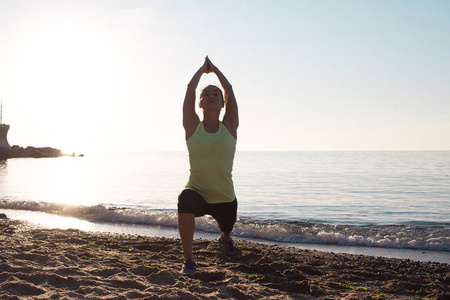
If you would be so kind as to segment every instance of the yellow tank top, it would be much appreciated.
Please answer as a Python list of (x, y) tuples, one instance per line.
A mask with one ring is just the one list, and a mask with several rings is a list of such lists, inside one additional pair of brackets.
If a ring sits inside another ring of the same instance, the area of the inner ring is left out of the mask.
[(187, 141), (190, 165), (190, 176), (186, 188), (190, 188), (198, 192), (204, 198), (206, 202), (212, 204), (216, 203), (231, 202), (235, 199), (235, 193), (232, 178), (232, 173), (233, 163), (236, 146), (236, 140), (222, 123), (223, 122), (219, 122), (219, 130), (215, 133), (209, 133), (204, 130), (203, 122), (200, 122), (193, 135)]

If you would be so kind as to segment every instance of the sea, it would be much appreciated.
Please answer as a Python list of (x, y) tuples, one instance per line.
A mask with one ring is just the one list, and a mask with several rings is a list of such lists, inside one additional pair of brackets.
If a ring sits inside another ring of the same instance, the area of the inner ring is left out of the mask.
[[(233, 231), (234, 239), (308, 249), (450, 263), (450, 151), (292, 151), (286, 152), (238, 151), (235, 156), (233, 179), (239, 205), (237, 222)], [(75, 228), (83, 230), (158, 236), (177, 237), (177, 197), (187, 182), (190, 172), (187, 151), (157, 152), (136, 152), (92, 152), (79, 157), (39, 158), (17, 158), (0, 161), (0, 213), (5, 213), (9, 218), (26, 220), (40, 226), (55, 228)], [(196, 238), (217, 238), (220, 232), (213, 218), (206, 216), (196, 219)]]

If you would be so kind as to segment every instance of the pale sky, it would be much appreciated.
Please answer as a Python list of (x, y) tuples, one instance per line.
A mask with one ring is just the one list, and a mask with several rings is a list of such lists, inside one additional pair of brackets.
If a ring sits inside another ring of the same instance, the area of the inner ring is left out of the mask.
[[(0, 98), (3, 102), (3, 122), (12, 125), (8, 135), (10, 145), (50, 146), (77, 153), (98, 149), (141, 150), (186, 150), (181, 110), (187, 84), (207, 55), (232, 83), (240, 109), (240, 127), (238, 131), (238, 150), (450, 150), (450, 1), (394, 1), (261, 1), (178, 1), (118, 0), (114, 1), (14, 0), (0, 0)], [(218, 82), (213, 75), (206, 75), (198, 87)]]

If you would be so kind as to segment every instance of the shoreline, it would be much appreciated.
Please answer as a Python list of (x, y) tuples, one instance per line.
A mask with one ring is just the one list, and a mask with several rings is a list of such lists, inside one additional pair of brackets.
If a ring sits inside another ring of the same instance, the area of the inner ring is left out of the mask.
[[(2, 209), (0, 212), (5, 212), (8, 217), (15, 220), (22, 220), (28, 222), (33, 223), (46, 229), (76, 229), (89, 232), (98, 232), (118, 234), (127, 234), (160, 237), (178, 238), (179, 235), (177, 227), (166, 227), (151, 225), (128, 224), (101, 222), (93, 222), (72, 217), (55, 215), (42, 212)], [(450, 251), (423, 250), (402, 248), (393, 248), (371, 247), (333, 244), (293, 243), (278, 242), (237, 236), (232, 236), (236, 240), (241, 240), (271, 245), (287, 247), (292, 247), (305, 250), (316, 250), (320, 251), (381, 257), (407, 259), (425, 262), (436, 262), (450, 264)], [(209, 233), (197, 230), (194, 237), (202, 239), (217, 239), (217, 233)]]
[(211, 299), (224, 298), (247, 299), (412, 299), (418, 297), (434, 299), (448, 299), (450, 295), (450, 264), (432, 263), (349, 254), (341, 254), (263, 244), (247, 241), (235, 241), (242, 255), (238, 258), (228, 259), (221, 252), (215, 240), (195, 239), (194, 245), (196, 261), (200, 268), (195, 279), (186, 278), (180, 274), (182, 252), (179, 239), (175, 238), (142, 236), (138, 235), (87, 232), (74, 229), (52, 229), (38, 228), (24, 221), (5, 219), (0, 221), (0, 294), (9, 299), (20, 299), (25, 296), (37, 299), (47, 299), (55, 296), (84, 299), (134, 299)]

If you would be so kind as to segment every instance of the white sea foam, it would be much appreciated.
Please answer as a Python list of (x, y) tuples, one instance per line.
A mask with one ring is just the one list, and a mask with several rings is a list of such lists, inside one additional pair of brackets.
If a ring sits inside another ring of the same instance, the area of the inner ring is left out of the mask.
[[(234, 235), (243, 238), (251, 238), (284, 243), (306, 243), (391, 248), (450, 251), (450, 229), (446, 226), (382, 225), (360, 226), (322, 224), (322, 223), (287, 221), (272, 220), (264, 221), (247, 218), (239, 218), (235, 226)], [(177, 227), (177, 216), (175, 211), (148, 211), (126, 208), (109, 207), (101, 205), (89, 206), (81, 206), (53, 203), (25, 201), (12, 201), (0, 200), (0, 208), (43, 212), (56, 215), (73, 217), (94, 222), (107, 222), (128, 225), (134, 224), (158, 226), (172, 228)], [(198, 218), (196, 224), (198, 230), (210, 233), (219, 232), (215, 221), (210, 217)]]

